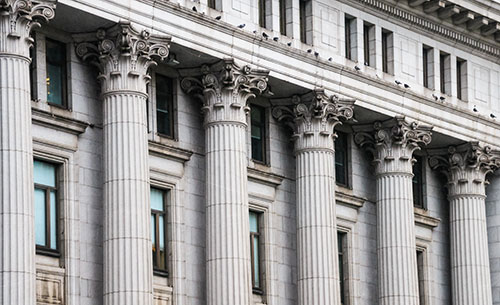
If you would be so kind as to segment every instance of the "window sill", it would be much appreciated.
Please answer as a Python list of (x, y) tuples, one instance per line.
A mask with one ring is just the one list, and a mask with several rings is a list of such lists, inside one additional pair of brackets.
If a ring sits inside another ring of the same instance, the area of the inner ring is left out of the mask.
[(414, 207), (414, 212), (415, 224), (430, 228), (434, 228), (438, 226), (441, 220), (438, 218), (433, 217), (428, 215), (429, 211), (420, 208)]
[(192, 151), (176, 147), (172, 145), (155, 141), (148, 141), (149, 149), (150, 154), (154, 154), (163, 157), (168, 157), (172, 159), (183, 163), (189, 161), (193, 153)]
[(264, 293), (262, 289), (260, 288), (252, 288), (252, 293), (258, 295), (262, 295), (260, 296), (264, 295)]
[(166, 278), (168, 278), (169, 274), (168, 271), (164, 270), (162, 270), (154, 269), (153, 271), (153, 275), (156, 276)]
[(36, 246), (36, 253), (37, 255), (41, 255), (53, 257), (60, 258), (61, 256), (60, 252), (57, 250)]
[(90, 123), (81, 121), (73, 118), (72, 114), (69, 110), (61, 109), (43, 109), (41, 105), (39, 105), (35, 102), (32, 102), (32, 119), (33, 123), (73, 134), (78, 135), (84, 133), (88, 126), (92, 126)]

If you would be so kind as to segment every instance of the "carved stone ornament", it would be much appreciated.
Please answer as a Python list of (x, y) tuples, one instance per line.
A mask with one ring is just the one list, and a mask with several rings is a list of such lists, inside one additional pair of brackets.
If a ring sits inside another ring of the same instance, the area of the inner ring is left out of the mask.
[[(431, 141), (431, 134), (432, 127), (428, 126), (421, 126), (416, 122), (408, 123), (403, 116), (398, 116), (384, 122), (377, 121), (372, 126), (364, 125), (354, 127), (355, 133), (354, 141), (359, 146), (364, 148), (374, 156), (374, 161), (377, 165), (377, 172), (382, 173), (388, 171), (397, 171), (411, 173), (412, 169), (411, 167), (415, 160), (412, 156), (414, 151), (421, 149), (421, 146), (428, 145)], [(388, 161), (396, 161), (398, 164), (390, 166)]]
[(29, 57), (29, 49), (33, 44), (33, 40), (30, 36), (31, 31), (35, 28), (41, 26), (40, 21), (47, 22), (55, 17), (56, 0), (0, 0), (0, 28), (8, 30), (6, 31), (0, 31), (0, 53), (9, 53)]
[(76, 54), (82, 59), (91, 63), (99, 68), (100, 74), (98, 78), (101, 82), (102, 86), (102, 93), (118, 90), (123, 90), (138, 91), (144, 93), (146, 92), (146, 86), (150, 79), (148, 69), (159, 61), (165, 60), (169, 54), (170, 37), (153, 35), (147, 30), (138, 31), (127, 21), (122, 21), (108, 29), (100, 29), (86, 41), (77, 44), (76, 49)]
[(491, 150), (490, 146), (481, 147), (478, 142), (471, 142), (458, 146), (450, 146), (445, 154), (439, 152), (438, 150), (430, 151), (432, 155), (429, 159), (429, 163), (432, 169), (437, 170), (445, 174), (448, 180), (447, 188), (449, 192), (449, 196), (460, 195), (485, 195), (485, 186), (489, 183), (486, 179), (487, 174), (491, 173), (500, 168), (500, 152)]
[(316, 89), (309, 93), (301, 96), (296, 95), (291, 98), (291, 105), (283, 105), (273, 107), (272, 112), (273, 117), (289, 126), (294, 132), (292, 139), (295, 143), (296, 152), (306, 149), (326, 149), (333, 150), (334, 144), (333, 140), (336, 136), (334, 129), (336, 125), (353, 118), (353, 100), (340, 99), (335, 95), (330, 96), (326, 95), (323, 89)]
[(265, 70), (252, 68), (248, 65), (241, 67), (236, 64), (232, 58), (226, 58), (213, 65), (204, 65), (193, 73), (197, 75), (183, 78), (181, 82), (181, 87), (183, 91), (203, 101), (203, 109), (206, 124), (224, 121), (238, 122), (242, 124), (246, 124), (246, 115), (249, 109), (247, 105), (247, 100), (261, 94), (268, 89), (268, 77), (269, 71)]

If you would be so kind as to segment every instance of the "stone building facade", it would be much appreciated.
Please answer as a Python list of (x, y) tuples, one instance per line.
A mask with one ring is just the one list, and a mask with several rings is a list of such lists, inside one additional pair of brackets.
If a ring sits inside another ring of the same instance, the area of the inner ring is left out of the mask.
[(132, 305), (500, 305), (500, 175), (500, 32), (500, 3), (489, 0), (128, 0), (0, 0), (0, 304)]

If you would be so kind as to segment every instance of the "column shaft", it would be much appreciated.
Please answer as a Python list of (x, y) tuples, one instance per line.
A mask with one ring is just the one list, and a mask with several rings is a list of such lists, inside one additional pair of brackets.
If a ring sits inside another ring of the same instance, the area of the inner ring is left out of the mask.
[(418, 282), (416, 253), (412, 188), (412, 173), (385, 173), (377, 175), (377, 248), (379, 280), (379, 295), (380, 305), (418, 305)]
[(490, 272), (488, 249), (487, 230), (485, 206), (485, 197), (481, 195), (474, 196), (468, 195), (450, 197), (450, 218), (451, 240), (451, 262), (452, 284), (452, 299), (454, 305), (467, 305), (492, 304), (492, 298)]
[(31, 115), (29, 73), (29, 59), (25, 57), (11, 54), (0, 53), (0, 202), (0, 304), (35, 305), (35, 250), (34, 227), (33, 185), (33, 165), (31, 123)]
[(104, 188), (104, 239), (103, 243), (104, 251), (104, 305), (152, 305), (152, 247), (150, 233), (149, 174), (146, 116), (146, 94), (125, 92), (108, 94), (104, 98), (104, 167), (105, 171)]
[(331, 305), (340, 304), (338, 269), (335, 199), (335, 159), (333, 151), (323, 150), (305, 150), (297, 154), (297, 178), (296, 182), (297, 200), (297, 235), (298, 243), (297, 247), (298, 265), (298, 280), (299, 304)]
[(206, 194), (207, 205), (206, 210), (207, 230), (207, 305), (225, 305), (248, 304), (250, 297), (250, 271), (249, 234), (247, 174), (246, 125), (236, 122), (210, 124), (206, 126)]

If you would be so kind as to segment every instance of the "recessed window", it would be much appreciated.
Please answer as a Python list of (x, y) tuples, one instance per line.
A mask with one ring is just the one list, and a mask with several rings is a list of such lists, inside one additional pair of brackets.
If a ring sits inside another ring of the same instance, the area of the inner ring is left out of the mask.
[(313, 33), (312, 32), (313, 25), (312, 14), (312, 0), (299, 0), (299, 8), (300, 38), (302, 42), (308, 44), (312, 44)]
[(418, 278), (419, 298), (419, 305), (427, 305), (426, 298), (428, 294), (425, 283), (426, 282), (425, 273), (425, 253), (424, 251), (420, 249), (416, 251), (417, 259), (417, 274)]
[(36, 35), (33, 35), (34, 39), (33, 45), (30, 49), (30, 56), (31, 60), (30, 65), (30, 94), (31, 100), (35, 101), (38, 97), (37, 87), (36, 76), (37, 78), (36, 67)]
[(422, 53), (423, 55), (423, 67), (422, 65), (423, 73), (423, 83), (424, 87), (431, 89), (434, 89), (434, 53), (433, 48), (425, 45), (423, 45)]
[(456, 62), (456, 71), (457, 93), (457, 98), (464, 101), (467, 101), (467, 61), (463, 59), (457, 57)]
[(167, 242), (166, 238), (167, 210), (166, 211), (168, 194), (169, 191), (152, 187), (150, 191), (151, 215), (151, 222), (152, 252), (153, 266), (155, 273), (167, 275)]
[(413, 194), (413, 202), (415, 207), (421, 208), (425, 208), (424, 204), (423, 187), (423, 172), (424, 174), (423, 167), (423, 162), (424, 158), (420, 156), (413, 156), (417, 160), (413, 165), (413, 178), (412, 182)]
[(279, 0), (279, 7), (280, 27), (280, 32), (281, 34), (286, 36), (287, 34), (287, 0)]
[(442, 52), (440, 54), (440, 89), (441, 93), (451, 95), (451, 70), (450, 55), (446, 53)]
[(35, 217), (35, 237), (37, 253), (50, 254), (58, 254), (58, 211), (57, 188), (57, 165), (39, 160), (34, 160), (34, 195)]
[(262, 289), (261, 262), (261, 242), (260, 223), (259, 219), (262, 214), (254, 211), (249, 211), (250, 233), (250, 239), (251, 259), (251, 263), (252, 285), (253, 291), (257, 293), (262, 293)]
[(345, 17), (345, 23), (344, 27), (345, 33), (345, 50), (346, 58), (350, 60), (357, 60), (357, 54), (356, 45), (357, 47), (356, 27), (357, 21), (356, 23), (356, 18), (346, 14)]
[(393, 75), (394, 73), (394, 51), (393, 34), (390, 30), (382, 29), (382, 68), (383, 72)]
[(375, 25), (371, 24), (365, 22), (363, 26), (363, 39), (364, 47), (363, 45), (364, 51), (364, 64), (367, 66), (375, 67), (375, 57), (376, 53), (375, 38)]
[(346, 304), (347, 285), (346, 284), (346, 274), (345, 269), (348, 265), (347, 260), (347, 256), (345, 252), (347, 235), (345, 232), (337, 232), (338, 250), (338, 258), (339, 274), (340, 288), (340, 292), (341, 304)]
[(270, 28), (272, 19), (271, 8), (271, 0), (258, 0), (259, 20), (259, 25), (263, 28), (271, 29)]
[(348, 186), (348, 134), (343, 132), (337, 132), (337, 138), (335, 141), (335, 168), (336, 184), (343, 186)]
[(252, 159), (259, 162), (265, 163), (265, 159), (266, 149), (265, 145), (266, 125), (265, 108), (255, 105), (251, 105), (251, 137)]
[(208, 7), (217, 10), (222, 11), (222, 0), (208, 0)]
[(47, 95), (47, 102), (54, 105), (65, 107), (66, 105), (66, 92), (67, 88), (66, 69), (66, 48), (65, 44), (50, 39), (46, 39), (46, 73)]
[(155, 74), (156, 80), (156, 109), (157, 129), (157, 133), (168, 137), (172, 138), (174, 137), (173, 126), (173, 80), (167, 77), (160, 74)]

